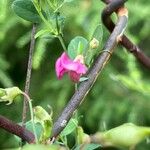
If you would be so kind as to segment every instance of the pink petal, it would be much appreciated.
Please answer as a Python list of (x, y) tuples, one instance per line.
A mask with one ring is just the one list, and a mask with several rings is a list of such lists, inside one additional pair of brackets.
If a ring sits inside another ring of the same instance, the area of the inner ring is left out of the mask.
[(63, 77), (64, 73), (66, 73), (68, 71), (64, 69), (61, 64), (61, 58), (58, 58), (55, 65), (56, 74), (58, 79), (61, 79)]
[(73, 60), (70, 59), (66, 53), (63, 53), (61, 57), (61, 63), (64, 68), (69, 71), (70, 70), (74, 71), (77, 70), (78, 66), (78, 63), (73, 61)]
[(79, 81), (81, 75), (73, 71), (69, 71), (71, 72), (68, 72), (68, 74), (71, 80), (76, 83)]
[(78, 63), (78, 67), (76, 71), (77, 73), (84, 74), (87, 72), (87, 68), (84, 64), (84, 59), (83, 55), (77, 55), (75, 59), (74, 58), (74, 62), (77, 62)]
[(77, 70), (75, 71), (79, 74), (85, 74), (87, 72), (87, 68), (84, 64), (80, 64), (79, 62)]

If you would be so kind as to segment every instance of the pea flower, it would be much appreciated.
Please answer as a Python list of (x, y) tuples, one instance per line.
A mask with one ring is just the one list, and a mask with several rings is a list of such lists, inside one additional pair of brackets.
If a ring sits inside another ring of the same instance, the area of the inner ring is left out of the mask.
[(63, 78), (61, 77), (63, 77), (65, 73), (67, 73), (72, 81), (74, 82), (78, 82), (81, 76), (85, 74), (87, 72), (87, 68), (84, 64), (84, 59), (82, 55), (75, 56), (77, 57), (74, 60), (70, 59), (68, 55), (64, 52), (57, 60), (55, 66), (56, 73), (57, 77), (59, 80)]

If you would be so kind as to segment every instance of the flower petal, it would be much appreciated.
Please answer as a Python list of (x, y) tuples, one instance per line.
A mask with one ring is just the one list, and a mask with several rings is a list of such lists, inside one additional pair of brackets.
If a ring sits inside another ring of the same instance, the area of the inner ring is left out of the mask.
[(85, 74), (86, 73), (88, 69), (87, 68), (84, 64), (80, 64), (79, 62), (78, 67), (79, 68), (75, 71), (80, 74)]
[(69, 70), (76, 71), (78, 67), (78, 63), (73, 61), (73, 60), (70, 59), (66, 53), (63, 53), (61, 57), (61, 63), (63, 67), (67, 70)]
[(68, 74), (71, 80), (76, 83), (79, 81), (81, 75), (75, 72), (76, 71), (71, 71), (69, 72), (68, 73)]
[(58, 79), (61, 79), (63, 76), (66, 71), (67, 73), (67, 70), (64, 70), (66, 69), (62, 67), (61, 62), (61, 58), (58, 58), (55, 65), (56, 74)]

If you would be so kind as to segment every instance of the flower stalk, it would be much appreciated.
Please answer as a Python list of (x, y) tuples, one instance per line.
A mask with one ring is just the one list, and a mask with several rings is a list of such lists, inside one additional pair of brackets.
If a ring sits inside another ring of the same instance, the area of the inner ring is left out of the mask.
[(35, 126), (34, 117), (33, 110), (32, 101), (28, 95), (24, 92), (21, 93), (26, 97), (26, 98), (29, 104), (30, 115), (31, 119), (33, 132), (35, 137), (36, 144), (38, 144), (38, 140)]

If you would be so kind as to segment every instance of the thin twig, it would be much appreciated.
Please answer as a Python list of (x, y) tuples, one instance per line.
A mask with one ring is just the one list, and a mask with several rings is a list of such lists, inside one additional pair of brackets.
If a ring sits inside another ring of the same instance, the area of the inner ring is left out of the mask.
[(88, 80), (85, 81), (80, 84), (78, 89), (74, 94), (67, 105), (64, 109), (63, 111), (56, 122), (54, 123), (54, 127), (52, 131), (52, 137), (55, 137), (55, 139), (64, 128), (72, 116), (75, 111), (79, 106), (85, 97), (88, 93), (92, 86), (95, 82), (98, 76), (104, 67), (107, 63), (110, 57), (113, 52), (114, 48), (119, 41), (118, 40), (121, 36), (126, 26), (127, 22), (127, 12), (126, 14), (122, 14), (119, 18), (117, 23), (112, 33), (106, 43), (103, 51), (97, 58), (87, 74), (87, 76)]
[[(28, 63), (27, 72), (26, 79), (25, 88), (25, 92), (28, 96), (29, 94), (30, 84), (31, 78), (32, 64), (32, 57), (35, 45), (35, 38), (34, 38), (36, 30), (36, 24), (33, 24), (31, 36), (31, 40), (29, 54)], [(25, 128), (25, 124), (27, 115), (28, 106), (28, 102), (25, 96), (24, 99), (23, 109), (22, 118), (22, 124)]]
[[(144, 54), (144, 52), (137, 46), (130, 41), (126, 35), (123, 35), (122, 40), (120, 42), (121, 45), (123, 46), (136, 57), (138, 61), (148, 68), (150, 69), (150, 58)], [(122, 3), (123, 0), (101, 0), (105, 3), (108, 4), (108, 5), (104, 11), (103, 10), (102, 16), (102, 20), (107, 29), (111, 32), (112, 32), (115, 26), (115, 25), (111, 19), (110, 16), (111, 12), (117, 11), (116, 6), (114, 9), (113, 5), (116, 3)]]
[(4, 117), (0, 115), (0, 128), (4, 129), (4, 130), (8, 131), (8, 132), (18, 136), (19, 137), (23, 140), (29, 143), (35, 143), (35, 138), (33, 133), (21, 126), (13, 122), (5, 117)]

